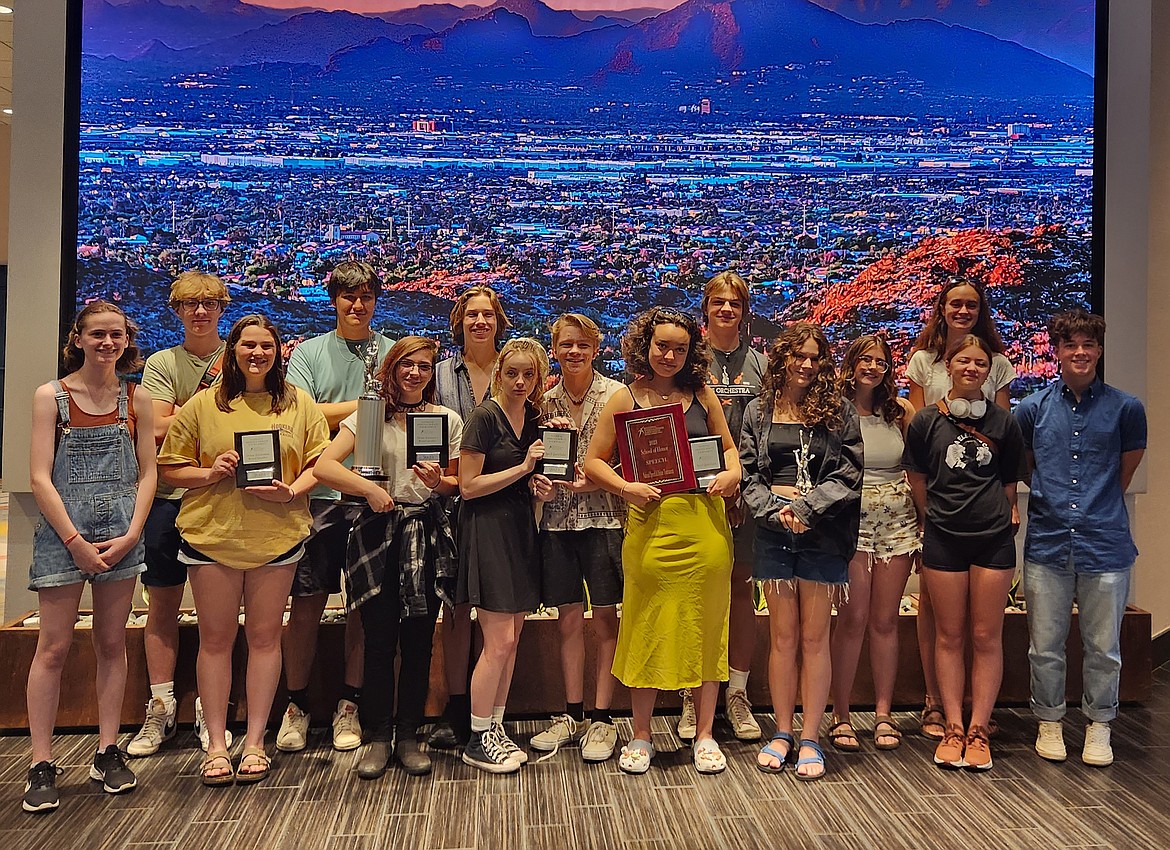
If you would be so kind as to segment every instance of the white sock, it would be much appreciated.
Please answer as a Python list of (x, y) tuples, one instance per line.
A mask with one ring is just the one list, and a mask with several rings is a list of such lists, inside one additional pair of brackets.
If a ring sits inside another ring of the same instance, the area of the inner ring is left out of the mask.
[(503, 725), (505, 710), (505, 706), (494, 706), (491, 718), (494, 723), (501, 726)]
[(176, 701), (174, 693), (174, 681), (155, 684), (150, 685), (152, 697), (162, 699), (167, 708), (168, 712), (173, 711), (176, 705)]
[(729, 668), (729, 677), (728, 690), (746, 691), (750, 671), (740, 671), (733, 668)]
[(471, 729), (473, 733), (482, 733), (487, 731), (491, 728), (492, 722), (492, 717), (480, 717), (472, 713), (471, 716)]

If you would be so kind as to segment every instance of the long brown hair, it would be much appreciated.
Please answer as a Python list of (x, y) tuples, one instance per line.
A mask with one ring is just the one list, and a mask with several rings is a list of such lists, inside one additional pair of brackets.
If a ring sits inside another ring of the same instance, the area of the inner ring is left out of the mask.
[(844, 355), (839, 378), (839, 386), (843, 396), (851, 401), (855, 399), (856, 389), (854, 378), (859, 359), (870, 347), (878, 347), (888, 366), (880, 384), (874, 388), (873, 409), (889, 424), (901, 424), (906, 410), (898, 403), (891, 349), (884, 338), (875, 334), (864, 334), (852, 342)]
[(469, 288), (460, 294), (457, 298), (450, 314), (450, 328), (454, 342), (462, 351), (466, 344), (463, 323), (467, 310), (467, 304), (474, 297), (483, 296), (488, 298), (496, 318), (495, 345), (498, 347), (506, 332), (513, 326), (505, 312), (498, 295), (491, 287), (484, 285), (477, 285)]
[(993, 320), (985, 286), (979, 280), (953, 277), (948, 279), (936, 297), (933, 313), (915, 343), (914, 350), (932, 350), (935, 362), (944, 360), (947, 346), (948, 331), (945, 320), (945, 306), (950, 292), (959, 287), (968, 286), (975, 290), (979, 299), (979, 312), (971, 333), (984, 339), (988, 344), (993, 353), (1005, 354), (1006, 348)]
[(838, 388), (832, 352), (826, 336), (820, 327), (809, 322), (799, 321), (788, 325), (777, 338), (769, 353), (767, 372), (764, 377), (761, 393), (765, 405), (764, 410), (771, 412), (786, 386), (788, 362), (808, 340), (815, 340), (819, 353), (819, 370), (797, 410), (798, 421), (807, 426), (823, 425), (829, 430), (837, 430), (843, 423), (841, 408), (842, 396)]
[[(397, 378), (397, 368), (400, 361), (421, 351), (429, 352), (433, 367), (438, 353), (438, 346), (434, 341), (418, 336), (406, 336), (396, 342), (387, 354), (378, 370), (377, 377), (381, 384), (381, 395), (387, 401), (385, 417), (389, 422), (398, 410), (401, 388)], [(427, 403), (433, 402), (435, 391), (435, 375), (432, 369), (431, 377), (423, 389), (423, 400)]]
[(84, 353), (76, 344), (84, 331), (86, 321), (91, 317), (101, 313), (114, 313), (122, 317), (125, 323), (127, 344), (126, 348), (115, 364), (115, 372), (123, 374), (132, 374), (143, 366), (140, 350), (135, 343), (139, 327), (121, 308), (109, 302), (99, 299), (88, 303), (76, 316), (71, 326), (62, 350), (62, 367), (66, 374), (77, 371), (84, 363)]
[(271, 335), (275, 343), (273, 364), (265, 376), (265, 388), (272, 398), (271, 411), (274, 415), (296, 404), (296, 392), (294, 387), (286, 382), (280, 334), (275, 325), (263, 314), (250, 314), (242, 317), (233, 325), (227, 339), (220, 382), (216, 390), (216, 405), (221, 411), (230, 412), (232, 401), (244, 393), (246, 388), (246, 379), (237, 361), (235, 350), (245, 329), (249, 327), (261, 327)]

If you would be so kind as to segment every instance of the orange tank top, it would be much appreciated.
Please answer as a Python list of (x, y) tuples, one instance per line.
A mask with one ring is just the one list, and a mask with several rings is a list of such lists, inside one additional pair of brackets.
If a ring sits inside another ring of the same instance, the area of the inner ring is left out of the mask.
[[(96, 415), (85, 412), (76, 404), (68, 387), (62, 381), (61, 385), (68, 396), (70, 423), (72, 427), (93, 427), (105, 425), (117, 424), (118, 420), (117, 404), (110, 412)], [(134, 405), (134, 393), (137, 385), (133, 383), (128, 383), (127, 387), (129, 403), (128, 408), (128, 427), (132, 442), (136, 440), (137, 418)]]

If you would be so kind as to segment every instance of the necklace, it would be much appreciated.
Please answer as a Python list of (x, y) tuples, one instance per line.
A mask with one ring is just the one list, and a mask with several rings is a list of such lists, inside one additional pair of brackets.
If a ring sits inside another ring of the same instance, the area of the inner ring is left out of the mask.
[(418, 402), (413, 404), (406, 404), (399, 402), (396, 405), (396, 412), (416, 412), (425, 408), (427, 403), (425, 399), (423, 399)]
[(564, 390), (565, 394), (574, 406), (581, 406), (592, 388), (593, 384), (593, 378), (590, 382), (586, 390), (579, 399), (574, 397), (569, 391), (567, 381), (564, 385)]

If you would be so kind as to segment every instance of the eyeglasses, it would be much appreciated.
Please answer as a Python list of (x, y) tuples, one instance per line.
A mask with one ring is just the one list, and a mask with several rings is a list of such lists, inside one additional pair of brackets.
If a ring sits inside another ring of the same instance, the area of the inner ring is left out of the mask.
[(224, 302), (218, 299), (187, 299), (176, 302), (183, 311), (194, 313), (200, 306), (208, 313), (218, 312), (224, 309)]
[(432, 375), (434, 367), (431, 363), (417, 362), (406, 360), (400, 360), (396, 367), (406, 374), (416, 369), (420, 375)]
[(869, 355), (861, 355), (857, 361), (859, 365), (869, 368), (874, 368), (883, 373), (889, 370), (890, 365), (886, 360), (873, 357)]

